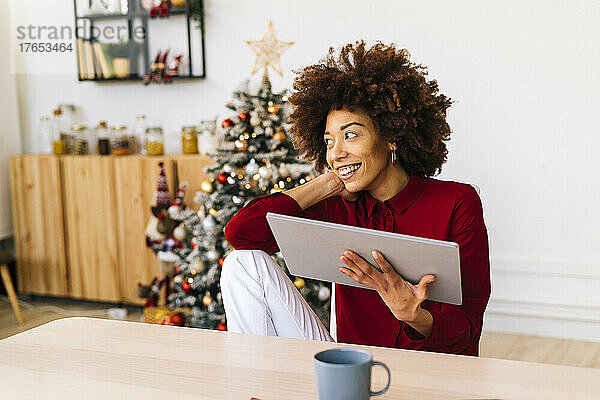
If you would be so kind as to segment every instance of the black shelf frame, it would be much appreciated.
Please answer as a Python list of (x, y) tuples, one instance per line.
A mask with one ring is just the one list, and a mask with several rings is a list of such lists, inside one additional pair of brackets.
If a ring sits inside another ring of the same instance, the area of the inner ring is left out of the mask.
[[(145, 33), (143, 44), (143, 58), (145, 68), (149, 68), (152, 61), (150, 57), (148, 38), (149, 34), (148, 21), (152, 19), (167, 20), (173, 16), (185, 16), (186, 20), (186, 26), (189, 72), (188, 74), (174, 77), (174, 80), (194, 80), (206, 78), (205, 45), (204, 35), (205, 33), (204, 18), (204, 0), (194, 0), (199, 2), (201, 16), (198, 22), (200, 35), (202, 74), (198, 75), (193, 75), (191, 36), (192, 26), (193, 22), (191, 18), (191, 0), (186, 0), (185, 8), (171, 8), (167, 17), (151, 17), (148, 11), (142, 7), (140, 0), (128, 0), (128, 13), (78, 15), (77, 6), (77, 0), (73, 0), (74, 4), (75, 22), (75, 37), (79, 40), (79, 30), (77, 29), (80, 20), (89, 20), (90, 31), (94, 25), (94, 21), (127, 19), (129, 60), (134, 60), (136, 56), (135, 46), (131, 44), (134, 40), (132, 36), (134, 20), (139, 18)], [(78, 74), (78, 81), (88, 81), (101, 82), (138, 81), (142, 80), (144, 75), (147, 71), (140, 72), (136, 63), (135, 70), (129, 77), (123, 78), (114, 77), (110, 78), (83, 78)]]

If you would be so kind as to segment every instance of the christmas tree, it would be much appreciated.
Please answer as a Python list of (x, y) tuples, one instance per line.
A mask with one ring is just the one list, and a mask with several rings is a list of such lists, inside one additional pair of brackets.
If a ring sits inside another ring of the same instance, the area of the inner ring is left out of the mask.
[[(200, 191), (195, 196), (194, 201), (200, 205), (197, 212), (183, 204), (186, 185), (184, 181), (180, 186), (177, 194), (171, 202), (162, 168), (159, 176), (155, 198), (156, 205), (152, 207), (154, 217), (148, 225), (146, 242), (160, 258), (163, 267), (162, 273), (173, 279), (165, 282), (168, 288), (167, 307), (174, 310), (183, 310), (183, 321), (186, 326), (216, 329), (225, 329), (225, 317), (219, 284), (221, 267), (228, 252), (232, 250), (223, 233), (223, 229), (233, 215), (252, 199), (262, 195), (278, 192), (298, 186), (313, 178), (315, 174), (312, 166), (299, 160), (288, 133), (290, 125), (289, 118), (291, 111), (285, 92), (273, 93), (266, 69), (258, 93), (251, 94), (248, 82), (234, 92), (233, 101), (226, 105), (230, 114), (221, 123), (224, 133), (223, 145), (211, 157), (215, 163), (214, 167), (206, 169), (211, 179), (202, 182)], [(329, 322), (330, 304), (330, 285), (319, 281), (290, 276), (280, 252), (272, 256), (281, 266), (326, 326)]]
[(215, 253), (207, 252), (201, 254), (197, 245), (199, 237), (207, 234), (208, 230), (200, 218), (201, 214), (183, 204), (187, 184), (183, 181), (172, 201), (170, 195), (162, 162), (159, 163), (160, 171), (152, 208), (153, 216), (146, 227), (146, 243), (158, 257), (163, 277), (160, 281), (156, 277), (149, 286), (138, 284), (138, 295), (146, 300), (146, 308), (153, 308), (157, 306), (160, 291), (165, 287), (167, 307), (174, 311), (166, 313), (162, 310), (157, 310), (149, 317), (150, 313), (145, 313), (147, 319), (155, 322), (176, 325), (182, 325), (225, 330), (225, 315), (219, 289), (220, 265), (213, 264), (218, 258)]
[[(157, 219), (149, 225), (147, 243), (164, 261), (175, 260), (171, 273), (173, 277), (168, 287), (167, 307), (174, 310), (188, 309), (183, 315), (185, 325), (195, 327), (225, 329), (225, 317), (219, 284), (221, 267), (228, 252), (232, 250), (223, 233), (224, 228), (228, 222), (243, 206), (256, 197), (293, 188), (310, 180), (315, 176), (314, 167), (300, 160), (289, 135), (291, 107), (287, 100), (287, 92), (273, 93), (267, 70), (268, 65), (281, 74), (279, 66), (279, 55), (293, 43), (278, 41), (271, 23), (262, 40), (247, 42), (257, 55), (253, 73), (260, 68), (264, 68), (264, 74), (258, 91), (251, 90), (249, 80), (234, 92), (232, 101), (227, 104), (227, 114), (221, 123), (224, 135), (223, 145), (212, 156), (215, 166), (207, 169), (210, 179), (202, 182), (200, 191), (195, 194), (194, 202), (199, 204), (198, 213), (188, 208), (182, 202), (186, 184), (181, 185), (175, 200), (166, 208), (168, 201), (163, 200), (162, 208), (154, 207), (153, 212)], [(272, 256), (284, 270), (325, 325), (329, 326), (330, 306), (330, 283), (290, 276), (280, 252)], [(156, 199), (160, 197), (161, 185), (160, 178)], [(156, 235), (156, 228), (163, 232), (162, 236)]]
[[(224, 144), (212, 157), (216, 165), (206, 171), (217, 178), (212, 181), (207, 181), (203, 186), (203, 191), (198, 192), (194, 201), (201, 204), (201, 210), (206, 216), (202, 221), (202, 225), (210, 229), (207, 235), (195, 238), (202, 251), (208, 254), (217, 253), (221, 265), (223, 256), (230, 248), (223, 234), (223, 229), (231, 217), (244, 205), (255, 197), (292, 188), (304, 183), (315, 176), (312, 166), (300, 161), (288, 134), (290, 125), (289, 118), (291, 107), (287, 101), (286, 92), (273, 93), (266, 70), (258, 93), (250, 95), (248, 85), (234, 92), (234, 100), (226, 105), (232, 114), (221, 122), (224, 132)], [(327, 327), (329, 319), (329, 303), (330, 287), (322, 282), (292, 276), (287, 274)], [(287, 273), (283, 257), (278, 253), (273, 256)]]

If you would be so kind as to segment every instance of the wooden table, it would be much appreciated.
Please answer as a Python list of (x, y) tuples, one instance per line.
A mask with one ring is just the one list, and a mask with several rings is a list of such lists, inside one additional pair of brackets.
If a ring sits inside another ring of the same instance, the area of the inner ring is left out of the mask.
[[(118, 321), (88, 318), (66, 318), (51, 322), (0, 341), (0, 397), (4, 399), (195, 399), (249, 399), (254, 396), (266, 400), (316, 399), (312, 357), (317, 351), (342, 345), (328, 343)], [(501, 360), (362, 346), (356, 346), (372, 351), (375, 360), (386, 362), (393, 373), (390, 391), (377, 399), (417, 399), (421, 400), (450, 399), (600, 399), (600, 370)], [(375, 368), (373, 388), (381, 388), (385, 381), (384, 372)]]

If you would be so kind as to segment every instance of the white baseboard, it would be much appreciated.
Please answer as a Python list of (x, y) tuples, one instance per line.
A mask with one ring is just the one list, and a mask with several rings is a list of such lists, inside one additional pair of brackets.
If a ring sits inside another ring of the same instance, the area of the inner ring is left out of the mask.
[(574, 340), (600, 342), (600, 307), (584, 307), (547, 304), (541, 304), (491, 299), (485, 314), (483, 329), (487, 331), (548, 337)]
[(564, 260), (533, 261), (510, 259), (497, 259), (492, 261), (492, 295), (484, 317), (484, 330), (490, 331), (576, 340), (600, 342), (600, 264), (575, 263)]

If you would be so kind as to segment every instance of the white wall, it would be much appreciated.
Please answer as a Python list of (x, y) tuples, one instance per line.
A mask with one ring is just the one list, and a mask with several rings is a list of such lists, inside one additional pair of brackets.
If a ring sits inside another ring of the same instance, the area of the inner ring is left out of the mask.
[[(12, 222), (8, 160), (10, 155), (21, 153), (21, 139), (17, 107), (17, 92), (15, 80), (15, 76), (11, 74), (10, 58), (5, 57), (0, 57), (0, 76), (2, 92), (0, 96), (0, 119), (1, 123), (0, 134), (0, 240), (12, 235)], [(2, 12), (0, 15), (0, 54), (5, 55), (10, 53), (10, 43), (8, 39), (10, 36), (10, 12)]]
[[(430, 77), (438, 80), (441, 90), (456, 101), (448, 115), (453, 131), (449, 159), (440, 178), (472, 182), (480, 186), (491, 243), (493, 293), (485, 324), (487, 329), (594, 340), (600, 339), (600, 211), (594, 207), (600, 197), (599, 166), (595, 156), (600, 144), (598, 123), (600, 78), (600, 3), (596, 1), (526, 1), (522, 2), (434, 1), (326, 1), (206, 0), (207, 79), (199, 82), (145, 87), (140, 84), (117, 84), (77, 83), (75, 72), (75, 55), (56, 56), (53, 62), (44, 64), (51, 73), (43, 74), (32, 72), (18, 76), (21, 120), (26, 148), (31, 143), (38, 117), (60, 102), (70, 102), (82, 107), (81, 117), (91, 123), (107, 118), (111, 123), (131, 123), (138, 111), (160, 118), (175, 139), (182, 125), (214, 116), (228, 99), (233, 88), (249, 75), (255, 57), (244, 41), (261, 38), (270, 18), (280, 39), (297, 43), (281, 57), (284, 78), (272, 76), (276, 90), (290, 85), (294, 75), (289, 71), (317, 60), (331, 44), (335, 46), (361, 38), (396, 43), (410, 50), (413, 60), (429, 67)], [(13, 22), (21, 25), (37, 18), (48, 24), (74, 24), (71, 0), (21, 1)], [(29, 58), (16, 57), (19, 71), (39, 70), (40, 63)]]

